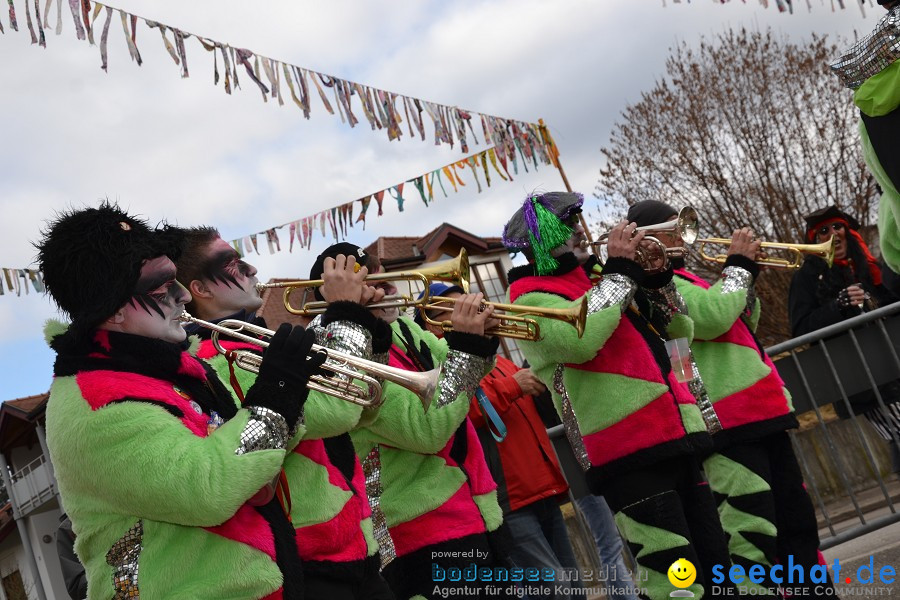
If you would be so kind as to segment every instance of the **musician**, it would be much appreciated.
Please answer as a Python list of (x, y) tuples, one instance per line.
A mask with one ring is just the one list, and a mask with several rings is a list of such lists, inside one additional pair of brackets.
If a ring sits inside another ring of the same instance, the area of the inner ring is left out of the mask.
[[(303, 563), (305, 597), (344, 600), (394, 598), (381, 575), (362, 470), (348, 433), (357, 425), (362, 412), (361, 406), (318, 391), (311, 391), (304, 408), (305, 430), (301, 438), (292, 441), (284, 466), (290, 503), (289, 515), (295, 529), (299, 553)], [(229, 318), (266, 325), (255, 313), (262, 303), (257, 290), (257, 269), (241, 258), (233, 247), (222, 239), (216, 229), (211, 227), (180, 228), (167, 226), (166, 232), (181, 254), (177, 261), (178, 279), (191, 293), (192, 299), (186, 308), (193, 316), (215, 323)], [(351, 259), (340, 272), (332, 266), (324, 269), (325, 288), (331, 303), (323, 318), (325, 323), (322, 344), (363, 358), (370, 358), (371, 330), (376, 319), (360, 305), (381, 293), (363, 283), (367, 270), (353, 272)], [(231, 367), (227, 358), (216, 350), (211, 339), (211, 328), (196, 327), (191, 330), (202, 340), (196, 355), (211, 364), (223, 379), (236, 378), (239, 387), (245, 389), (252, 385), (256, 375), (248, 371)], [(221, 336), (219, 342), (225, 349), (259, 351), (258, 347)]]
[[(530, 263), (509, 271), (509, 298), (516, 304), (562, 308), (588, 295), (589, 314), (583, 338), (569, 325), (536, 317), (544, 336), (543, 341), (518, 343), (537, 376), (549, 386), (572, 446), (584, 469), (591, 492), (605, 497), (642, 570), (647, 574), (646, 586), (651, 598), (667, 598), (673, 589), (666, 574), (671, 563), (684, 557), (696, 566), (699, 577), (689, 589), (698, 598), (711, 578), (714, 564), (729, 565), (726, 543), (717, 517), (714, 500), (700, 471), (697, 453), (711, 444), (701, 414), (687, 385), (676, 380), (664, 344), (667, 336), (690, 337), (693, 323), (685, 313), (678, 294), (670, 289), (672, 272), (650, 275), (633, 259), (644, 237), (634, 223), (621, 222), (608, 236), (608, 261), (601, 269), (581, 243), (586, 236), (578, 217), (583, 203), (581, 193), (554, 192), (530, 196), (505, 226), (503, 240), (508, 249), (523, 250)], [(667, 306), (652, 306), (644, 286), (652, 290), (665, 289), (670, 302)]]
[[(684, 258), (673, 259), (676, 287), (684, 299), (694, 323), (694, 336), (691, 348), (703, 383), (695, 388), (695, 395), (706, 395), (715, 412), (708, 422), (716, 451), (702, 463), (712, 490), (716, 494), (721, 522), (728, 536), (731, 559), (747, 571), (754, 565), (763, 565), (767, 574), (771, 565), (792, 562), (808, 569), (817, 564), (819, 542), (814, 507), (804, 487), (802, 475), (787, 431), (798, 426), (788, 391), (754, 333), (760, 316), (760, 304), (753, 285), (761, 267), (755, 262), (761, 247), (749, 227), (735, 230), (721, 274), (713, 286), (685, 268)], [(640, 226), (676, 220), (678, 211), (661, 201), (641, 201), (629, 207), (628, 217)], [(667, 246), (683, 246), (682, 240), (669, 232), (655, 235)], [(810, 585), (805, 595), (834, 595), (829, 585)], [(773, 589), (778, 585), (765, 579), (758, 587)]]
[(86, 568), (89, 600), (117, 597), (190, 598), (301, 598), (297, 552), (292, 529), (277, 499), (254, 507), (247, 502), (280, 472), (290, 436), (301, 428), (307, 378), (319, 361), (307, 358), (313, 337), (299, 328), (282, 328), (265, 354), (258, 382), (247, 391), (245, 407), (240, 408), (212, 370), (186, 352), (185, 334), (178, 319), (191, 295), (175, 280), (175, 267), (157, 235), (142, 221), (105, 202), (98, 208), (63, 212), (50, 223), (37, 247), (47, 290), (71, 323), (49, 322), (45, 333), (57, 355), (47, 412), (47, 441), (63, 503), (72, 522), (77, 556)]
[(888, 12), (876, 26), (874, 31), (845, 52), (832, 66), (847, 86), (854, 90), (854, 102), (860, 110), (861, 121), (859, 126), (865, 161), (882, 191), (879, 209), (879, 227), (882, 252), (888, 266), (895, 271), (900, 270), (900, 169), (900, 153), (896, 144), (900, 136), (900, 60), (900, 53), (895, 42), (900, 22), (900, 0), (877, 0)]
[[(503, 510), (504, 524), (508, 532), (510, 545), (506, 552), (518, 567), (550, 568), (559, 573), (564, 569), (577, 570), (578, 566), (559, 504), (567, 499), (568, 486), (545, 428), (538, 413), (532, 396), (542, 393), (546, 388), (529, 369), (522, 369), (499, 354), (495, 368), (480, 381), (479, 388), (484, 400), (473, 397), (464, 427), (471, 437), (474, 432), (480, 444), (471, 443), (480, 452), (484, 452), (491, 475), (498, 484), (498, 500)], [(440, 310), (424, 311), (416, 309), (415, 323), (440, 339), (445, 335), (442, 326), (426, 321), (422, 314), (427, 314), (432, 321), (443, 322), (450, 313)], [(462, 288), (441, 283), (429, 285), (429, 295), (456, 299), (464, 295)], [(531, 598), (569, 598), (570, 594), (550, 594), (530, 593)], [(571, 587), (581, 587), (580, 581), (573, 581)]]
[[(465, 295), (449, 315), (454, 330), (441, 341), (422, 329), (395, 307), (371, 310), (387, 328), (373, 337), (373, 354), (391, 366), (411, 371), (425, 371), (443, 365), (440, 384), (427, 413), (417, 395), (393, 382), (384, 382), (382, 406), (374, 410), (366, 409), (357, 429), (351, 433), (358, 456), (362, 461), (384, 573), (397, 598), (437, 598), (435, 588), (452, 588), (461, 585), (448, 580), (445, 573), (449, 568), (490, 567), (500, 564), (491, 549), (487, 533), (499, 529), (503, 515), (496, 498), (496, 486), (488, 471), (476, 437), (462, 430), (471, 397), (480, 379), (492, 368), (498, 340), (483, 335), (492, 311), (490, 307), (481, 311), (482, 295)], [(376, 274), (382, 269), (376, 258), (358, 247), (350, 248), (328, 248), (314, 265), (309, 278), (316, 279), (326, 264), (341, 264), (337, 251), (349, 252)], [(472, 597), (487, 597), (485, 587), (498, 585), (481, 580), (464, 583)], [(397, 289), (388, 282), (378, 286), (391, 296)]]

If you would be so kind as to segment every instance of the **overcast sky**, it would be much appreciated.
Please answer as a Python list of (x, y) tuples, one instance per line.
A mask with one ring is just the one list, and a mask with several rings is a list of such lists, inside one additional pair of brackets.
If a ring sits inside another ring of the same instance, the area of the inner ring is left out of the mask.
[[(15, 0), (21, 31), (11, 34), (5, 4), (0, 9), (5, 32), (0, 42), (0, 267), (30, 267), (43, 223), (62, 207), (90, 205), (107, 196), (154, 224), (164, 219), (181, 225), (214, 224), (226, 239), (247, 235), (352, 200), (439, 167), (463, 156), (460, 150), (412, 139), (390, 142), (383, 131), (372, 131), (355, 104), (361, 123), (353, 130), (325, 111), (314, 90), (310, 121), (288, 99), (285, 106), (262, 102), (258, 90), (242, 75), (243, 89), (230, 96), (213, 84), (212, 57), (192, 38), (186, 42), (191, 77), (183, 80), (155, 31), (139, 25), (137, 39), (144, 66), (131, 62), (117, 14), (110, 29), (109, 73), (101, 71), (99, 49), (76, 39), (67, 2), (63, 7), (63, 34), (54, 36), (55, 2), (45, 50), (29, 42), (23, 0)], [(259, 2), (224, 0), (115, 0), (114, 7), (276, 59), (395, 92), (489, 114), (535, 122), (543, 117), (556, 139), (571, 185), (586, 195), (589, 210), (597, 206), (591, 194), (602, 159), (599, 153), (621, 111), (662, 76), (668, 48), (679, 40), (694, 43), (730, 27), (771, 28), (795, 39), (821, 34), (850, 36), (869, 31), (883, 11), (866, 3), (866, 19), (851, 0), (847, 10), (831, 12), (832, 0), (812, 0), (793, 16), (760, 7), (755, 0), (720, 5), (709, 0), (663, 7), (662, 0), (543, 1), (539, 0)], [(476, 195), (470, 171), (465, 174), (466, 192), (442, 197), (426, 209), (411, 185), (402, 215), (388, 198), (381, 219), (370, 209), (367, 230), (353, 228), (348, 240), (363, 246), (381, 235), (421, 235), (445, 221), (482, 236), (499, 235), (503, 224), (529, 191), (563, 189), (557, 170), (544, 166), (509, 183), (493, 178), (494, 186)], [(28, 297), (0, 296), (0, 400), (45, 392), (51, 379), (52, 355), (42, 342), (42, 322), (57, 315), (50, 302), (32, 292)], [(251, 257), (262, 279), (306, 275), (317, 251), (330, 243), (318, 237), (312, 250), (269, 255), (261, 238), (260, 255)]]

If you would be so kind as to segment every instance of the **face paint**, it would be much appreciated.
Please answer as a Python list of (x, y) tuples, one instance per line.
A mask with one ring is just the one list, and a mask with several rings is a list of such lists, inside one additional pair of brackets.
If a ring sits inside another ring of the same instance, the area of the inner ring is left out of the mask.
[(251, 265), (243, 261), (232, 246), (219, 237), (208, 246), (206, 265), (202, 271), (202, 276), (207, 288), (212, 294), (211, 298), (197, 298), (198, 306), (202, 303), (204, 310), (202, 311), (207, 318), (219, 318), (231, 315), (242, 310), (253, 313), (261, 306), (262, 301), (256, 289), (257, 279), (257, 270)]
[(179, 342), (185, 339), (185, 333), (179, 319), (185, 305), (190, 299), (190, 293), (175, 280), (176, 271), (175, 266), (168, 257), (162, 256), (147, 261), (142, 265), (141, 274), (132, 297), (122, 308), (123, 320), (114, 329), (127, 333), (174, 342)]

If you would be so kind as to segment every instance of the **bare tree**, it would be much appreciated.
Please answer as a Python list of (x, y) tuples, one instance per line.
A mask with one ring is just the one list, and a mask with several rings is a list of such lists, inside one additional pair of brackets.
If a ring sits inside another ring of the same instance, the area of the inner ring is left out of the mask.
[[(634, 202), (650, 199), (665, 201), (677, 208), (692, 204), (701, 214), (703, 236), (729, 237), (734, 228), (749, 225), (770, 241), (802, 241), (804, 226), (802, 215), (834, 203), (858, 217), (863, 225), (874, 223), (877, 186), (863, 163), (857, 129), (857, 113), (847, 93), (825, 65), (839, 50), (824, 37), (815, 36), (807, 42), (793, 43), (770, 32), (753, 32), (743, 29), (726, 31), (694, 48), (683, 42), (671, 49), (664, 77), (634, 105), (628, 106), (615, 126), (609, 145), (600, 150), (606, 158), (594, 195), (620, 216)], [(766, 306), (758, 333), (767, 344), (789, 337), (786, 302), (790, 273), (768, 271), (758, 280), (758, 290)]]

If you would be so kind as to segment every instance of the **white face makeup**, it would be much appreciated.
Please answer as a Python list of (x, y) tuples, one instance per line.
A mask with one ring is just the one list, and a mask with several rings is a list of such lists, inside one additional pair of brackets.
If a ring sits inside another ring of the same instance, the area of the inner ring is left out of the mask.
[(204, 312), (208, 318), (218, 318), (228, 316), (242, 310), (252, 313), (260, 308), (262, 301), (256, 288), (258, 282), (256, 268), (243, 261), (233, 247), (221, 238), (217, 238), (207, 249), (206, 264), (203, 270), (203, 284), (212, 297), (203, 299)]
[(102, 326), (107, 329), (176, 343), (184, 340), (186, 335), (179, 318), (184, 310), (184, 306), (191, 298), (187, 290), (175, 280), (176, 267), (168, 257), (162, 256), (144, 262), (134, 295), (117, 313)]

